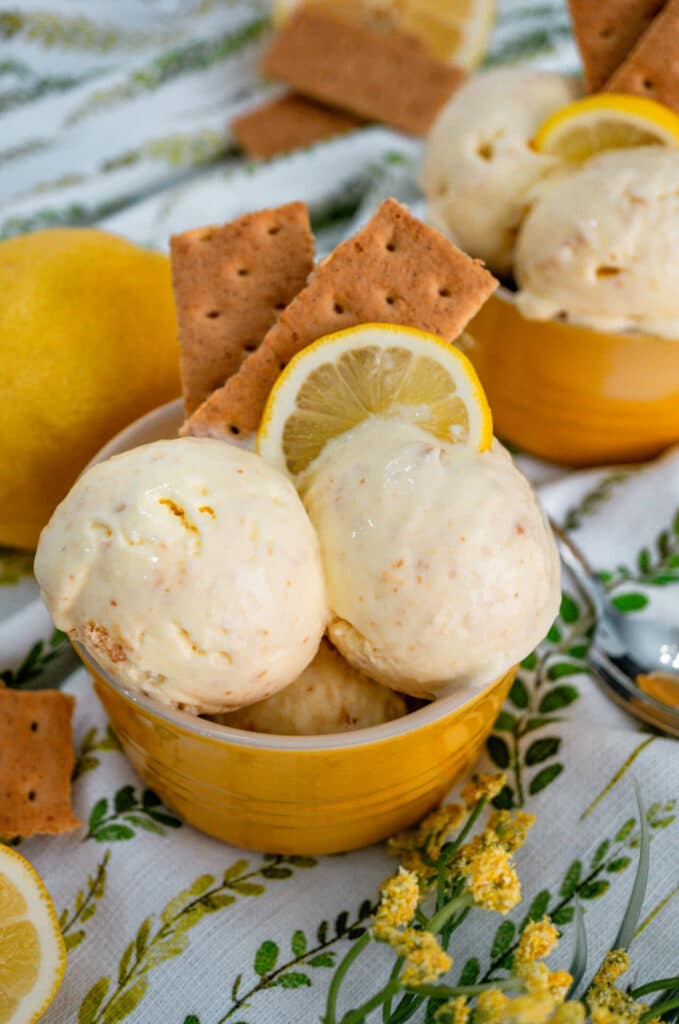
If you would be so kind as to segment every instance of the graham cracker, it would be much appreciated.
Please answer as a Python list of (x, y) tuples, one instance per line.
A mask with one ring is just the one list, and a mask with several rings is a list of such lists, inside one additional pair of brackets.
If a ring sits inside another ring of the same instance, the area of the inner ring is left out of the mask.
[(231, 123), (231, 131), (236, 140), (249, 157), (265, 159), (311, 145), (319, 141), (352, 131), (363, 125), (364, 121), (350, 114), (321, 104), (295, 93), (288, 93), (240, 116)]
[(181, 350), (181, 371), (186, 411), (188, 416), (237, 369), (250, 352), (254, 351), (280, 311), (304, 285), (313, 266), (314, 244), (305, 204), (298, 202), (247, 214), (221, 227), (202, 227), (171, 237), (171, 262)]
[(628, 93), (652, 98), (679, 113), (679, 0), (670, 0), (654, 19), (623, 62), (605, 85), (605, 91)]
[(80, 823), (72, 811), (70, 790), (74, 761), (71, 726), (74, 698), (55, 690), (23, 692), (3, 687), (0, 691), (0, 835), (7, 837), (19, 836), (26, 837), (39, 833), (57, 834), (76, 828)]
[(266, 400), (278, 375), (296, 353), (323, 335), (366, 322), (393, 322), (432, 332), (452, 342), (498, 284), (480, 262), (470, 258), (437, 231), (412, 216), (406, 208), (391, 198), (382, 203), (368, 224), (353, 237), (339, 245), (319, 266), (308, 284), (285, 309), (256, 352), (246, 360), (241, 369), (202, 405), (185, 427), (185, 432), (200, 436), (246, 437), (257, 429)]
[(575, 38), (583, 61), (586, 85), (591, 93), (601, 89), (627, 56), (654, 19), (666, 4), (666, 0), (568, 0)]
[(349, 20), (323, 7), (304, 4), (294, 12), (274, 38), (263, 58), (261, 68), (264, 75), (284, 82), (297, 92), (367, 119), (380, 121), (409, 134), (422, 135), (426, 133), (436, 114), (464, 78), (464, 72), (438, 59), (414, 36)]

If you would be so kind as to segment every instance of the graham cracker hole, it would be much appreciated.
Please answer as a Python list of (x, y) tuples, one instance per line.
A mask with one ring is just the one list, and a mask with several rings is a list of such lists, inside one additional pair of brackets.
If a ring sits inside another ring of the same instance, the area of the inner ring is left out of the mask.
[(647, 91), (653, 91), (654, 87), (654, 83), (651, 79), (645, 78), (642, 82), (642, 87)]
[(230, 431), (232, 435), (236, 436), (240, 434), (240, 429), (237, 425), (233, 424), (231, 424), (229, 428)]
[(334, 312), (338, 315), (342, 315), (344, 312), (344, 307), (340, 304), (336, 302), (334, 305)]
[(386, 246), (387, 251), (392, 252), (396, 251), (396, 247), (393, 242), (389, 242)]
[(600, 31), (599, 35), (601, 39), (606, 39), (610, 38), (613, 33), (613, 27), (605, 27)]
[(30, 727), (31, 732), (35, 732), (34, 733), (38, 731), (38, 724), (36, 721), (32, 721), (34, 722), (31, 722)]
[(282, 372), (286, 367), (288, 362), (282, 361), (279, 364), (279, 370)]
[(206, 318), (213, 319), (217, 319), (220, 315), (219, 311), (213, 310), (206, 313)]
[(395, 304), (396, 300), (393, 296), (388, 296), (384, 299), (388, 305), (392, 306)]
[(280, 302), (276, 303), (274, 308), (277, 310), (281, 311), (286, 308), (286, 303), (284, 302)]
[(256, 351), (258, 345), (254, 344), (248, 344), (244, 346), (244, 351), (248, 352), (252, 352)]
[(249, 270), (246, 268), (239, 268), (237, 272), (238, 276), (246, 276), (249, 274)]
[(280, 226), (279, 226), (273, 225), (275, 226), (271, 226), (268, 230), (268, 234), (271, 235), (275, 235), (279, 233), (280, 231)]
[(28, 800), (32, 802), (36, 800), (36, 794), (34, 790), (30, 790), (27, 795), (28, 796)]
[(444, 287), (445, 288), (440, 288), (438, 292), (439, 296), (444, 297), (450, 297), (451, 293), (449, 289)]
[(490, 142), (481, 142), (477, 148), (477, 155), (485, 161), (491, 161), (494, 156), (494, 148)]

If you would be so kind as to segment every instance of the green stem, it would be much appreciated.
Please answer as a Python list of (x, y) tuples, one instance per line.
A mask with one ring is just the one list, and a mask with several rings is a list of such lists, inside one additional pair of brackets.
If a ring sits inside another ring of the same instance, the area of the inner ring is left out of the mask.
[(322, 1024), (336, 1024), (336, 1009), (340, 986), (352, 964), (372, 939), (369, 931), (362, 935), (347, 952), (339, 964), (331, 981), (327, 996), (326, 1011)]
[[(401, 968), (404, 962), (404, 958), (402, 956), (397, 958), (390, 974), (389, 981), (393, 981), (397, 979), (400, 973)], [(385, 1002), (382, 1013), (383, 1024), (387, 1024), (391, 1015), (391, 1009), (392, 997), (391, 994)]]
[(427, 925), (427, 930), (437, 934), (455, 914), (468, 908), (472, 902), (472, 897), (468, 893), (451, 900), (432, 916)]
[(644, 1013), (643, 1013), (639, 1019), (639, 1024), (644, 1024), (648, 1021), (660, 1016), (668, 1011), (679, 1007), (679, 996), (655, 1005)]
[(455, 839), (449, 843), (446, 843), (442, 851), (445, 855), (444, 858), (445, 863), (449, 862), (454, 853), (458, 850), (474, 826), (487, 803), (487, 797), (483, 796), (478, 802), (474, 808), (463, 828)]
[(383, 1004), (386, 1000), (391, 998), (401, 987), (399, 982), (395, 980), (388, 983), (382, 991), (375, 994), (372, 998), (368, 1000), (360, 1006), (348, 1012), (341, 1020), (340, 1024), (362, 1024), (368, 1014)]
[(465, 986), (428, 985), (404, 986), (406, 991), (432, 998), (446, 999), (463, 995), (468, 997), (478, 995), (486, 991), (498, 989), (502, 991), (513, 992), (520, 992), (524, 990), (524, 984), (520, 978), (510, 977), (491, 982)]
[(96, 874), (79, 909), (73, 912), (71, 918), (67, 920), (61, 930), (62, 935), (66, 935), (73, 926), (78, 921), (89, 904), (92, 900), (102, 878), (105, 874), (107, 865), (110, 858), (110, 850), (107, 850), (102, 860), (99, 864), (97, 868)]
[(679, 983), (679, 976), (661, 979), (647, 983), (632, 990), (628, 993), (632, 998), (636, 999), (646, 994), (676, 987)]

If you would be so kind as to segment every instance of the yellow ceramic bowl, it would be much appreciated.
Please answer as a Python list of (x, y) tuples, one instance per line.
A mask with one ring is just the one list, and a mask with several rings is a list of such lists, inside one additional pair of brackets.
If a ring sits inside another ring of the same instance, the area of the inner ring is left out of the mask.
[[(233, 729), (182, 713), (118, 685), (81, 650), (80, 655), (92, 674), (96, 690), (129, 759), (142, 779), (175, 811), (196, 828), (241, 847), (286, 853), (326, 853), (343, 851), (376, 842), (416, 821), (443, 798), (452, 783), (474, 765), (515, 675), (513, 670), (478, 694), (463, 690), (387, 724), (349, 733), (316, 737), (271, 736)], [(172, 403), (143, 418), (109, 444), (98, 457), (103, 458), (145, 442), (175, 435), (182, 418), (179, 403)]]
[(556, 321), (532, 321), (520, 315), (511, 292), (501, 288), (492, 296), (469, 326), (469, 347), (465, 349), (475, 365), (488, 396), (497, 435), (527, 451), (550, 460), (578, 466), (646, 459), (679, 441), (679, 342), (651, 336), (602, 332)]

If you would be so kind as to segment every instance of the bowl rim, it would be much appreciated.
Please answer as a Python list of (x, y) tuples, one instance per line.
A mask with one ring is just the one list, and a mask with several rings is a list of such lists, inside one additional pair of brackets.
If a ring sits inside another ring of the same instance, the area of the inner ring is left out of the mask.
[(308, 751), (315, 752), (370, 746), (380, 742), (396, 739), (408, 733), (418, 731), (473, 705), (477, 699), (500, 687), (512, 677), (515, 671), (514, 666), (489, 683), (478, 687), (461, 687), (450, 695), (433, 700), (423, 707), (380, 725), (345, 732), (316, 735), (300, 735), (258, 733), (228, 726), (185, 712), (136, 690), (126, 687), (113, 678), (77, 641), (74, 646), (85, 666), (91, 673), (101, 678), (115, 692), (137, 708), (199, 737), (233, 745), (262, 750)]

